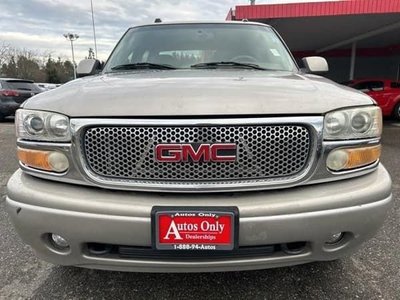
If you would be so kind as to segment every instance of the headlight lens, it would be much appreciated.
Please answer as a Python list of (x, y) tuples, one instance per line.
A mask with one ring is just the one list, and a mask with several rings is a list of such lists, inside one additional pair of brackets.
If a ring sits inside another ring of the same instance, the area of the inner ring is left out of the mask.
[(340, 111), (332, 113), (331, 113), (326, 116), (325, 121), (325, 128), (327, 133), (333, 135), (337, 135), (341, 133), (348, 125), (348, 117), (344, 112)]
[(29, 140), (45, 141), (66, 142), (71, 140), (71, 135), (69, 122), (69, 118), (60, 114), (49, 112), (20, 109), (16, 111), (15, 125), (16, 123), (16, 133), (18, 138)]
[(54, 114), (50, 116), (49, 121), (49, 129), (55, 136), (62, 137), (68, 134), (69, 130), (69, 120), (65, 116), (56, 114)]
[(33, 115), (28, 115), (24, 120), (23, 122), (24, 128), (26, 131), (33, 135), (36, 135), (42, 133), (44, 129), (44, 122), (40, 117)]
[(382, 130), (382, 116), (380, 108), (375, 106), (367, 106), (358, 108), (341, 110), (330, 112), (325, 116), (324, 127), (324, 140), (339, 140), (356, 139), (380, 137)]

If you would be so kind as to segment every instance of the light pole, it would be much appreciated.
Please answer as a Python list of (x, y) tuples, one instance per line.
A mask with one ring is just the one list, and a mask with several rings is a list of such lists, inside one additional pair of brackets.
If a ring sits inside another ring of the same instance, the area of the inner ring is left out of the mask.
[(68, 40), (69, 40), (71, 44), (72, 56), (73, 71), (74, 73), (74, 79), (76, 79), (76, 69), (75, 64), (74, 53), (73, 42), (77, 40), (79, 37), (79, 35), (71, 33), (67, 33), (63, 36)]
[(95, 53), (95, 57), (97, 60), (97, 47), (96, 34), (95, 25), (94, 14), (93, 1), (91, 0), (91, 9), (92, 19), (93, 35), (94, 39)]

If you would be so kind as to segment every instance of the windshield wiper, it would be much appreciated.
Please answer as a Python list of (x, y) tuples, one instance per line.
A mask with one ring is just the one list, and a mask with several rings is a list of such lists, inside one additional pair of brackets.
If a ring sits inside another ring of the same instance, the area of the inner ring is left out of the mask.
[(191, 68), (206, 68), (213, 67), (215, 68), (219, 66), (225, 66), (240, 67), (256, 69), (261, 70), (268, 70), (256, 64), (250, 63), (245, 63), (230, 61), (222, 61), (220, 62), (214, 62), (200, 63), (192, 65), (191, 64)]
[(143, 62), (141, 63), (135, 63), (118, 65), (111, 68), (113, 70), (124, 70), (143, 69), (176, 69), (176, 68), (170, 65), (166, 64), (160, 64)]

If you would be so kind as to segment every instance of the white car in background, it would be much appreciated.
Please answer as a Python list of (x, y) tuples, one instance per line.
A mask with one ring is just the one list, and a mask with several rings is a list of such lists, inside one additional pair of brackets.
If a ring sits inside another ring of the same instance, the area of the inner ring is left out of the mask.
[(60, 84), (44, 83), (35, 83), (42, 91), (46, 91), (54, 89), (62, 85)]

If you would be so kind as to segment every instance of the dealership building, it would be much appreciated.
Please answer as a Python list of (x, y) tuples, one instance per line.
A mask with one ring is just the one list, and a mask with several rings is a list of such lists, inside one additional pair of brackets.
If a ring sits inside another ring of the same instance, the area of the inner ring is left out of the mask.
[(264, 4), (242, 5), (232, 8), (227, 15), (227, 20), (243, 20), (254, 21), (272, 25), (279, 32), (290, 48), (301, 66), (301, 57), (318, 55), (326, 58), (330, 66), (330, 70), (327, 77), (340, 82), (353, 79), (368, 78), (386, 78), (394, 80), (399, 79), (400, 75), (400, 0), (343, 0), (342, 1), (275, 4)]

